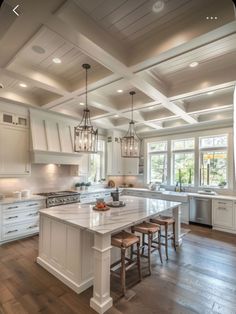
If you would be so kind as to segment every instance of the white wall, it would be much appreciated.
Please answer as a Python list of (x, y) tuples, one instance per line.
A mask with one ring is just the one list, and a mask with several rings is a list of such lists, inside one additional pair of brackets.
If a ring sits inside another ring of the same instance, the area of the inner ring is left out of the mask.
[(32, 164), (32, 171), (31, 176), (22, 178), (0, 178), (0, 193), (4, 193), (6, 195), (10, 195), (14, 191), (25, 189), (30, 189), (33, 193), (42, 192), (46, 192), (60, 190), (64, 190), (73, 188), (75, 183), (79, 181), (78, 177), (71, 176), (71, 170), (69, 165), (63, 165), (59, 166), (52, 164), (43, 165), (39, 164)]

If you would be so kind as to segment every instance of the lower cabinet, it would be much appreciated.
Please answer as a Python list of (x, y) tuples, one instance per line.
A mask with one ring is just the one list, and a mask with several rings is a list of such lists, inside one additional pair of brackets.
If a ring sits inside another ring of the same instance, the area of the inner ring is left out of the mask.
[(111, 197), (111, 191), (107, 191), (103, 192), (98, 192), (92, 193), (94, 192), (89, 193), (85, 193), (80, 195), (80, 203), (91, 203), (96, 202), (96, 199), (99, 198), (104, 198), (105, 200)]
[(44, 200), (36, 200), (38, 201), (31, 200), (33, 201), (19, 202), (9, 204), (5, 204), (0, 207), (1, 216), (0, 229), (0, 244), (3, 243), (15, 240), (19, 238), (31, 235), (37, 233), (39, 229), (39, 209), (47, 207)]
[(213, 227), (216, 229), (232, 229), (232, 230), (236, 228), (235, 219), (235, 205), (233, 201), (229, 200), (223, 200), (225, 199), (220, 200), (216, 199), (218, 200), (213, 200)]

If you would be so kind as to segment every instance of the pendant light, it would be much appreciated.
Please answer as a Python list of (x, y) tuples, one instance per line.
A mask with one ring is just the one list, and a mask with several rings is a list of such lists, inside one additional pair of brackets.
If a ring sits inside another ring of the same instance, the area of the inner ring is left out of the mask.
[(128, 131), (125, 136), (121, 138), (121, 156), (127, 158), (139, 158), (140, 156), (140, 144), (141, 140), (140, 139), (137, 135), (135, 129), (135, 123), (133, 120), (133, 97), (135, 94), (134, 90), (129, 93), (131, 96), (132, 101), (131, 110), (131, 119), (129, 123), (129, 127)]
[(93, 153), (97, 153), (98, 139), (98, 130), (93, 128), (90, 118), (90, 111), (88, 108), (87, 93), (88, 95), (87, 88), (88, 83), (87, 79), (88, 75), (87, 73), (90, 68), (90, 64), (83, 64), (82, 66), (84, 70), (85, 68), (86, 78), (86, 86), (85, 95), (86, 99), (85, 104), (86, 105), (84, 110), (82, 119), (80, 123), (76, 128), (75, 126), (74, 137), (74, 152)]

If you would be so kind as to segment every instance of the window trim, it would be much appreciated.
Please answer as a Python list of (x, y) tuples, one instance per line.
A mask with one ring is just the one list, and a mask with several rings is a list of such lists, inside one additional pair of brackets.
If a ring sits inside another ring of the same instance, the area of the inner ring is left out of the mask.
[[(200, 128), (193, 132), (186, 132), (175, 134), (167, 133), (169, 134), (162, 134), (144, 139), (144, 153), (146, 157), (148, 152), (147, 147), (148, 143), (167, 140), (167, 184), (165, 184), (165, 188), (173, 188), (174, 186), (171, 182), (172, 165), (171, 158), (171, 140), (177, 139), (188, 138), (195, 138), (195, 161), (194, 184), (193, 189), (197, 191), (200, 188), (202, 188), (199, 183), (200, 183), (199, 170), (200, 166), (199, 161), (199, 153), (200, 149), (199, 144), (199, 137), (206, 137), (210, 134), (211, 136), (224, 135), (228, 135), (228, 151), (227, 149), (228, 157), (228, 188), (213, 187), (212, 189), (221, 192), (233, 192), (234, 182), (234, 170), (233, 163), (234, 165), (233, 154), (233, 150), (234, 146), (233, 139), (233, 129), (230, 125), (230, 127), (222, 127), (217, 129), (211, 128), (200, 129)], [(148, 177), (148, 158), (144, 158), (144, 182), (149, 184)]]

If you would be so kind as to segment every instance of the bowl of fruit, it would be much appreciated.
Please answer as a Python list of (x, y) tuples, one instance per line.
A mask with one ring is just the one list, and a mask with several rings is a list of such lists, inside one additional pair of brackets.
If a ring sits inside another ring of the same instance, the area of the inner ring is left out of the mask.
[(101, 199), (97, 199), (95, 206), (94, 205), (93, 210), (102, 211), (106, 211), (110, 209), (110, 207), (108, 207), (104, 200), (105, 199), (99, 198)]

